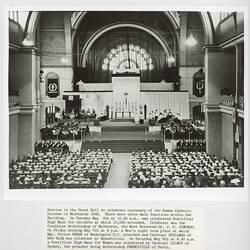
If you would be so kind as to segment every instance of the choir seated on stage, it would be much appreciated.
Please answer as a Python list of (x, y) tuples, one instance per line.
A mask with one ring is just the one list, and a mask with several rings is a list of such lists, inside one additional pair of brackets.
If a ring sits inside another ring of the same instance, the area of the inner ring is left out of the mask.
[(206, 141), (204, 140), (179, 140), (181, 141), (177, 141), (176, 146), (176, 151), (179, 152), (196, 152), (201, 151), (205, 152), (206, 150)]
[(96, 113), (94, 109), (91, 112), (90, 109), (85, 110), (84, 108), (82, 109), (78, 110), (80, 111), (75, 112), (74, 109), (70, 112), (68, 112), (64, 110), (62, 112), (62, 118), (65, 119), (83, 119), (92, 118), (96, 118)]
[(51, 151), (45, 152), (37, 152), (22, 159), (23, 160), (12, 161), (10, 164), (9, 174), (10, 178), (10, 188), (20, 188), (18, 189), (32, 188), (102, 188), (106, 182), (110, 167), (112, 163), (112, 153), (107, 150), (86, 150), (88, 151), (74, 152), (55, 152)]
[(164, 123), (171, 117), (173, 117), (171, 109), (166, 109), (162, 111), (158, 110), (160, 109), (154, 109), (156, 110), (151, 110), (148, 115), (148, 119), (154, 119), (156, 123), (157, 122), (160, 123)]
[(149, 114), (149, 119), (154, 121), (155, 122), (162, 124), (162, 131), (164, 131), (165, 137), (167, 139), (204, 139), (205, 137), (205, 133), (204, 129), (202, 129), (201, 123), (198, 123), (198, 121), (193, 122), (187, 122), (178, 118), (178, 114), (177, 116), (173, 115), (171, 109), (167, 110), (166, 108), (163, 112), (159, 112), (157, 109), (152, 111)]
[(40, 141), (35, 143), (35, 152), (46, 152), (51, 151), (56, 152), (65, 151), (63, 152), (69, 151), (69, 147), (65, 142), (61, 141)]
[(89, 128), (88, 125), (84, 125), (83, 123), (77, 122), (60, 122), (58, 123), (53, 125), (48, 125), (40, 130), (42, 140), (56, 140), (54, 139), (64, 140), (81, 139), (89, 132)]
[(72, 120), (77, 119), (83, 120), (90, 121), (94, 119), (100, 119), (101, 121), (108, 120), (106, 110), (103, 110), (103, 112), (98, 113), (94, 110), (96, 109), (92, 109), (92, 112), (90, 109), (86, 109), (86, 111), (83, 107), (82, 109), (76, 112), (73, 110), (70, 112), (68, 112), (64, 110), (62, 112), (62, 117), (64, 120), (68, 120), (68, 119)]
[(205, 137), (205, 131), (199, 127), (197, 127), (192, 124), (185, 121), (181, 121), (181, 120), (174, 116), (168, 118), (167, 119), (164, 125), (162, 123), (162, 132), (164, 129), (165, 138), (168, 139), (175, 139), (173, 140), (180, 139), (204, 139)]
[(142, 151), (132, 153), (130, 169), (130, 175), (128, 184), (130, 188), (170, 188), (177, 187), (175, 188), (202, 187), (239, 187), (243, 186), (243, 177), (237, 166), (224, 159), (220, 160), (213, 155), (209, 155), (204, 152), (176, 152), (169, 154), (164, 152)]

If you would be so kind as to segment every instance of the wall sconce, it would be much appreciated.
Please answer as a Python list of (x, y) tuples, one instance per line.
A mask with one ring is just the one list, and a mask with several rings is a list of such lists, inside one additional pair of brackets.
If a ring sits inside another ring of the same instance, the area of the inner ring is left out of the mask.
[(172, 54), (170, 57), (168, 57), (167, 61), (168, 59), (168, 63), (174, 63), (175, 61), (175, 59)]
[(44, 71), (42, 70), (40, 70), (39, 79), (40, 77), (40, 83), (44, 83), (44, 79), (43, 75)]
[(197, 41), (194, 37), (192, 33), (191, 33), (187, 39), (186, 41), (186, 45), (191, 47), (196, 45), (197, 43)]
[(66, 64), (67, 63), (67, 59), (64, 57), (63, 56), (60, 60), (60, 61), (62, 64)]
[(22, 43), (23, 45), (28, 47), (33, 46), (34, 46), (34, 43), (33, 38), (31, 34), (27, 33), (25, 38)]

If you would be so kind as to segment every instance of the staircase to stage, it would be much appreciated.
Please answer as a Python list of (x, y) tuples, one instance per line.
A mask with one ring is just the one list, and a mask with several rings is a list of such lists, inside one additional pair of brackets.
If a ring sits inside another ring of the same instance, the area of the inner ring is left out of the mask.
[(113, 131), (111, 132), (124, 131), (144, 131), (148, 129), (148, 125), (146, 124), (137, 124), (131, 121), (133, 119), (126, 119), (122, 118), (124, 119), (118, 119), (112, 120), (108, 122), (104, 123), (101, 124), (102, 130), (104, 132), (108, 132)]
[(99, 149), (111, 149), (111, 152), (116, 153), (128, 153), (133, 151), (144, 150), (164, 151), (164, 144), (163, 142), (159, 140), (154, 141), (149, 139), (146, 143), (145, 140), (106, 140), (101, 142), (97, 141), (93, 141), (93, 142), (89, 141), (83, 142), (82, 145), (81, 149), (83, 150), (92, 149), (96, 150)]

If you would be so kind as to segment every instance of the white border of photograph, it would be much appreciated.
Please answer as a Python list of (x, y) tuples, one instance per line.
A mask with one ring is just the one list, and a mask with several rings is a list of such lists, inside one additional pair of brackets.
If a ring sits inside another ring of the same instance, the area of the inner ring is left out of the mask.
[(244, 73), (245, 71), (244, 80), (248, 84), (248, 51), (249, 47), (248, 38), (248, 8), (238, 7), (217, 7), (173, 6), (148, 5), (124, 6), (120, 5), (116, 6), (104, 5), (92, 6), (88, 5), (76, 6), (68, 6), (64, 5), (52, 6), (47, 5), (45, 6), (13, 6), (5, 7), (4, 16), (4, 33), (3, 37), (4, 41), (4, 80), (2, 96), (4, 104), (2, 115), (3, 113), (5, 123), (3, 124), (4, 132), (4, 158), (2, 162), (4, 169), (4, 200), (27, 201), (128, 201), (193, 201), (246, 201), (248, 194), (248, 183), (249, 143), (249, 129), (249, 101), (247, 97), (250, 93), (246, 83), (244, 92), (245, 98), (244, 127), (245, 128), (244, 135), (245, 140), (244, 151), (244, 188), (189, 188), (153, 189), (131, 189), (127, 188), (121, 189), (56, 189), (36, 190), (32, 189), (22, 190), (9, 190), (9, 175), (8, 177), (9, 161), (8, 157), (9, 155), (9, 131), (8, 94), (8, 55), (9, 51), (8, 36), (8, 10), (15, 10), (26, 11), (30, 10), (39, 11), (52, 10), (56, 11), (71, 10), (106, 11), (111, 10), (122, 11), (127, 10), (136, 11), (167, 11), (171, 10), (186, 11), (210, 11), (214, 12), (223, 11), (240, 11), (244, 12), (244, 42), (245, 54)]

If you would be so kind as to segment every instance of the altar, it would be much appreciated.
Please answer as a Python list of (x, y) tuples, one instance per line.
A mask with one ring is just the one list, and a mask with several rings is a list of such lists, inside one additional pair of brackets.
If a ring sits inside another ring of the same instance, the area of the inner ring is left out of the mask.
[(113, 97), (113, 101), (114, 117), (117, 118), (133, 118), (137, 117), (140, 112), (140, 76), (126, 76), (120, 75), (122, 76), (113, 76), (112, 79)]
[(117, 110), (115, 113), (115, 118), (133, 118), (134, 117), (134, 113), (130, 111), (121, 111)]
[(84, 84), (84, 89), (81, 91), (64, 91), (65, 107), (72, 107), (72, 102), (79, 106), (78, 108), (92, 111), (94, 109), (99, 118), (103, 113), (109, 112), (109, 119), (133, 119), (137, 122), (141, 119), (149, 119), (158, 113), (160, 117), (165, 111), (170, 112), (180, 119), (190, 119), (189, 104), (190, 103), (188, 90), (183, 90), (177, 91), (169, 90), (167, 83), (159, 82), (161, 83), (148, 83), (140, 82), (140, 75), (136, 73), (124, 74), (119, 73), (112, 75), (111, 83), (88, 83)]

